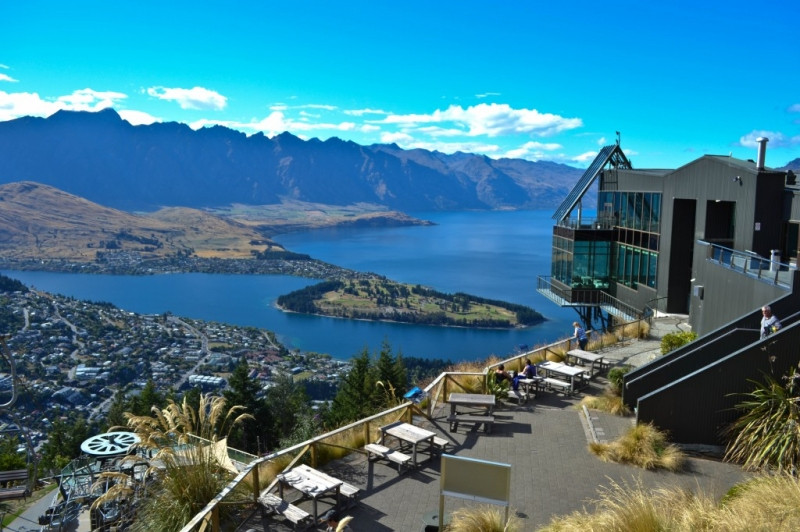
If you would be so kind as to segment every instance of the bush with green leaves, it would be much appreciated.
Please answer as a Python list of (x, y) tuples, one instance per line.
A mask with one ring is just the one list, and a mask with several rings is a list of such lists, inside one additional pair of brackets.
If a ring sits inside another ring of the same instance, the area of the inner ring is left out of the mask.
[(753, 382), (755, 388), (745, 395), (745, 399), (736, 406), (743, 414), (726, 430), (730, 439), (725, 456), (726, 460), (740, 462), (748, 469), (774, 470), (796, 474), (800, 455), (800, 387), (797, 383), (797, 375), (790, 375), (785, 384), (765, 374), (764, 382)]
[(622, 395), (623, 378), (633, 367), (629, 365), (615, 366), (609, 370), (607, 375), (610, 391), (617, 395)]
[(663, 336), (661, 342), (661, 353), (665, 354), (693, 341), (697, 338), (697, 333), (690, 331), (686, 332), (670, 333)]

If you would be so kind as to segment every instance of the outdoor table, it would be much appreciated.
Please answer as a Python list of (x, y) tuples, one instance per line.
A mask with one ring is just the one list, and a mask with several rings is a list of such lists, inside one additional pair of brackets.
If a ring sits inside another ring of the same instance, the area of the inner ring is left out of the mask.
[(495, 396), (490, 394), (451, 393), (448, 399), (448, 403), (450, 404), (450, 411), (451, 415), (455, 415), (457, 412), (457, 407), (461, 406), (473, 408), (481, 408), (485, 410), (487, 415), (492, 415), (496, 403)]
[(427, 442), (429, 454), (433, 455), (434, 438), (436, 434), (433, 432), (411, 424), (403, 422), (397, 422), (380, 428), (381, 434), (380, 442), (382, 446), (387, 435), (398, 439), (401, 443), (401, 449), (404, 442), (410, 444), (412, 448), (412, 461), (415, 467), (418, 465), (417, 456), (418, 447), (420, 443)]
[(576, 386), (576, 382), (581, 382), (583, 375), (588, 371), (588, 369), (555, 362), (547, 361), (538, 365), (537, 369), (546, 371), (547, 376), (555, 374), (567, 377), (569, 381), (571, 394), (575, 392)]
[(283, 499), (284, 486), (289, 486), (297, 490), (312, 500), (313, 508), (314, 523), (318, 521), (318, 513), (317, 500), (327, 495), (331, 495), (335, 497), (337, 507), (339, 503), (339, 498), (340, 488), (343, 483), (342, 481), (312, 468), (304, 464), (301, 464), (286, 472), (277, 475), (279, 488), (279, 496)]
[(568, 362), (573, 361), (573, 363), (582, 365), (585, 363), (591, 363), (591, 376), (599, 374), (604, 362), (604, 356), (599, 354), (594, 353), (578, 349), (574, 349), (567, 352), (566, 357)]

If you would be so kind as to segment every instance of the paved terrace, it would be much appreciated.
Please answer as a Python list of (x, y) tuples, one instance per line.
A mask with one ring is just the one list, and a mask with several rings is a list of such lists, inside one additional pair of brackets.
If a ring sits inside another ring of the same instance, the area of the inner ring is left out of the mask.
[[(708, 458), (691, 457), (686, 472), (676, 473), (645, 471), (635, 467), (601, 462), (588, 452), (588, 443), (595, 437), (602, 442), (614, 440), (633, 424), (633, 420), (591, 411), (589, 421), (576, 405), (584, 394), (600, 394), (606, 383), (604, 377), (598, 377), (592, 385), (573, 398), (558, 393), (544, 392), (521, 406), (514, 402), (499, 404), (495, 411), (496, 422), (490, 435), (469, 425), (459, 425), (458, 433), (451, 433), (446, 419), (449, 412), (448, 405), (441, 405), (431, 421), (418, 417), (413, 422), (430, 429), (453, 443), (448, 453), (512, 465), (511, 513), (520, 518), (524, 530), (535, 530), (548, 523), (552, 517), (591, 507), (601, 487), (610, 487), (613, 482), (630, 485), (639, 482), (646, 488), (677, 486), (706, 493), (718, 498), (746, 476), (739, 467)], [(350, 526), (355, 531), (423, 531), (423, 516), (438, 511), (438, 493), (440, 478), (440, 461), (438, 456), (399, 476), (394, 465), (384, 461), (368, 462), (362, 454), (354, 453), (345, 459), (331, 463), (321, 469), (364, 490), (359, 505), (342, 514), (354, 516)], [(669, 332), (690, 330), (683, 316), (667, 316), (655, 320), (651, 340), (634, 341), (603, 350), (611, 363), (640, 365), (660, 354), (660, 337)], [(290, 530), (277, 517), (263, 520), (256, 514), (239, 525), (239, 530)], [(446, 497), (445, 512), (473, 503)], [(303, 502), (299, 506), (310, 512), (310, 502)]]

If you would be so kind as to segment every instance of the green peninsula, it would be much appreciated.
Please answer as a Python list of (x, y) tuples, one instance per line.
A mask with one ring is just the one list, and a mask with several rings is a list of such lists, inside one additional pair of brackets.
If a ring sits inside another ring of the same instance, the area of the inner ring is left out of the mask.
[(327, 281), (278, 297), (277, 306), (286, 311), (352, 319), (391, 321), (419, 324), (484, 328), (510, 328), (528, 326), (544, 321), (544, 317), (538, 312), (526, 306), (482, 298), (462, 293), (448, 294), (417, 285), (404, 284), (380, 278)]

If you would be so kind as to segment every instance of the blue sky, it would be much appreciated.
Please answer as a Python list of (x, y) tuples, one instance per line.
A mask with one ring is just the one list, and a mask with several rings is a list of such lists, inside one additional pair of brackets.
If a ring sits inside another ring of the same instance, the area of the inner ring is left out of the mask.
[(215, 124), (270, 136), (287, 131), (306, 139), (338, 137), (363, 144), (396, 142), (401, 147), (482, 153), (489, 156), (549, 160), (585, 168), (602, 145), (613, 143), (619, 130), (622, 146), (637, 168), (675, 168), (705, 154), (729, 154), (748, 160), (756, 157), (755, 137), (768, 136), (767, 166), (782, 166), (800, 156), (800, 1), (657, 2), (417, 1), (392, 2), (268, 1), (191, 2), (175, 1), (64, 2), (0, 0), (0, 122), (27, 115), (47, 116), (60, 109), (97, 110), (111, 106), (133, 124), (178, 120), (196, 128)]

